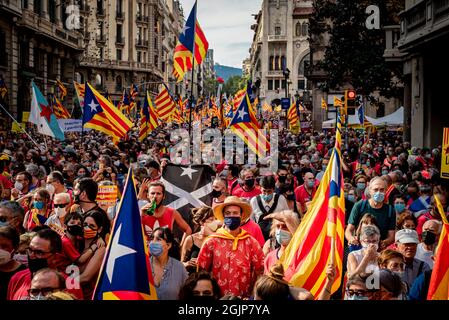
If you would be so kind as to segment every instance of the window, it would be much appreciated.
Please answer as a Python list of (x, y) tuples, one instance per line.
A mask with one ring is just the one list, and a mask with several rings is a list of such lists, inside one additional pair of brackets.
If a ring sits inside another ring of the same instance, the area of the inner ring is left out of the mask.
[(154, 64), (157, 68), (159, 64), (158, 58), (158, 55), (155, 55), (154, 58)]
[(281, 70), (285, 70), (286, 68), (286, 58), (287, 57), (283, 56), (281, 58)]
[(117, 76), (116, 79), (116, 91), (122, 90), (122, 78), (121, 76)]
[(282, 80), (281, 83), (281, 87), (282, 89), (286, 89), (286, 80)]
[(155, 33), (159, 33), (160, 28), (159, 23), (159, 22), (156, 18), (154, 28), (155, 32), (154, 30)]
[(308, 35), (308, 25), (309, 27), (308, 23), (304, 22), (302, 25), (302, 36), (307, 37)]
[(281, 58), (280, 56), (276, 56), (275, 59), (275, 70), (281, 70)]
[(116, 9), (117, 13), (121, 13), (120, 14), (124, 11), (122, 10), (123, 8), (123, 1), (121, 0), (117, 0), (116, 5)]
[(117, 24), (116, 30), (117, 38), (117, 42), (122, 43), (122, 26), (121, 24)]
[(35, 13), (39, 15), (41, 14), (41, 0), (34, 0), (33, 3), (33, 7), (34, 13)]
[(121, 49), (117, 49), (116, 53), (117, 57), (117, 60), (120, 61), (122, 60), (122, 51)]
[(280, 26), (276, 26), (275, 29), (275, 35), (280, 36), (281, 34), (281, 27)]
[(104, 49), (102, 46), (100, 49), (100, 56), (99, 54), (100, 60), (102, 60), (104, 59)]
[(295, 30), (295, 34), (297, 37), (301, 36), (302, 28), (301, 29), (301, 24), (302, 23), (298, 22), (297, 21)]
[(143, 62), (146, 63), (147, 63), (147, 53), (145, 52), (143, 52)]
[(20, 65), (23, 66), (28, 66), (29, 64), (29, 43), (26, 41), (21, 41), (20, 46)]
[[(7, 66), (7, 60), (6, 43), (6, 33), (0, 30), (0, 65), (5, 66)], [(37, 49), (35, 47), (35, 53)]]
[(97, 0), (97, 14), (101, 14), (103, 11), (103, 1), (101, 0)]
[(98, 27), (96, 31), (97, 37), (97, 39), (101, 39), (103, 34), (103, 23), (102, 21), (98, 21)]
[(28, 7), (28, 0), (22, 0), (21, 3), (22, 3), (22, 7), (23, 9), (27, 9)]
[(56, 76), (56, 67), (54, 61), (56, 60), (53, 56), (52, 54), (47, 54), (47, 73), (49, 78), (55, 78)]
[(305, 81), (303, 78), (302, 80), (298, 80), (298, 90), (305, 90)]
[(268, 90), (271, 91), (273, 90), (273, 80), (271, 79), (269, 80), (268, 81)]
[(141, 53), (139, 50), (137, 53), (137, 62), (139, 62), (140, 64), (141, 60)]
[(280, 87), (280, 80), (278, 79), (274, 81), (275, 88), (273, 89), (278, 90)]
[(97, 88), (100, 87), (104, 86), (103, 85), (102, 76), (99, 74), (97, 74), (95, 78), (95, 83)]
[[(52, 23), (55, 23), (56, 21), (56, 4), (55, 0), (48, 0), (48, 8), (49, 18)], [(47, 0), (43, 0), (45, 1)]]
[(161, 70), (165, 72), (166, 66), (166, 64), (164, 60), (162, 63), (162, 69)]
[(270, 56), (269, 61), (269, 70), (271, 71), (275, 69), (274, 64), (274, 56)]
[(76, 71), (74, 77), (76, 82), (81, 83), (83, 83), (84, 82), (83, 77), (83, 75), (81, 73), (77, 72)]
[(157, 50), (158, 48), (158, 41), (157, 37), (155, 38), (154, 39), (154, 49)]
[(303, 57), (299, 64), (298, 69), (298, 75), (304, 75), (305, 71), (305, 63), (310, 61), (310, 57), (308, 53), (307, 55)]
[(143, 16), (142, 9), (142, 3), (138, 3), (137, 11), (137, 15), (139, 16)]

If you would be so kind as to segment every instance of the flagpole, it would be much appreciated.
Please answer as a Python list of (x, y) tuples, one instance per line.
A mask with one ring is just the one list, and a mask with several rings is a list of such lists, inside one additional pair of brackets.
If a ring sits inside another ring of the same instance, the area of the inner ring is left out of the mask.
[(24, 128), (22, 128), (21, 124), (17, 122), (17, 121), (4, 107), (0, 102), (0, 106), (3, 111), (15, 122), (18, 126), (28, 137), (35, 145), (36, 147), (40, 148), (39, 144), (28, 134)]
[[(193, 143), (192, 126), (192, 110), (194, 97), (193, 93), (194, 83), (194, 79), (195, 59), (195, 42), (196, 32), (197, 12), (197, 1), (195, 1), (194, 7), (195, 5), (194, 23), (193, 38), (192, 59), (192, 73), (191, 82), (192, 80), (191, 87), (191, 100), (189, 116), (189, 135), (191, 145)], [(189, 157), (193, 156), (190, 152)]]

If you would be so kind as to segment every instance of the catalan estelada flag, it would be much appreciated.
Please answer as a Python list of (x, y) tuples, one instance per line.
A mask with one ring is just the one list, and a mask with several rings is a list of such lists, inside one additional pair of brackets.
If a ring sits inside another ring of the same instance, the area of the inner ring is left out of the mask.
[(117, 141), (126, 136), (133, 124), (129, 119), (125, 116), (109, 101), (98, 92), (88, 83), (86, 83), (86, 91), (84, 101), (83, 123), (84, 127), (96, 130), (104, 133), (113, 137), (114, 141)]
[(113, 226), (111, 234), (94, 292), (93, 300), (156, 300), (157, 296), (149, 262), (149, 255), (144, 236), (132, 170), (130, 168), (128, 175), (123, 194)]
[(194, 56), (195, 60), (195, 64), (200, 65), (206, 56), (209, 46), (208, 42), (197, 20), (197, 3), (195, 2), (181, 34), (180, 34), (174, 54), (174, 64), (173, 73), (177, 80), (179, 82), (183, 80), (185, 73), (193, 68), (193, 62), (192, 57)]
[(427, 300), (449, 300), (449, 223), (444, 210), (437, 194), (435, 194), (434, 198), (441, 216), (443, 224), (439, 239), (438, 245), (436, 250), (434, 266), (432, 272), (428, 291)]
[(291, 285), (307, 289), (314, 295), (316, 300), (324, 289), (326, 278), (326, 269), (329, 264), (333, 264), (336, 270), (336, 277), (331, 290), (332, 294), (340, 287), (342, 276), (342, 268), (345, 220), (345, 207), (343, 175), (341, 164), (341, 119), (337, 125), (336, 142), (332, 152), (331, 158), (316, 194), (311, 203), (307, 212), (280, 259), (285, 271), (285, 278)]
[(174, 112), (176, 105), (169, 93), (167, 87), (163, 84), (159, 93), (155, 100), (156, 107), (157, 113), (161, 120), (166, 121), (170, 118), (171, 114)]
[(151, 99), (148, 92), (147, 93), (146, 98), (143, 106), (141, 110), (140, 128), (139, 133), (139, 140), (142, 141), (154, 130), (159, 126), (158, 117), (157, 113), (153, 106)]
[(251, 104), (248, 93), (242, 100), (240, 105), (234, 114), (229, 126), (230, 128), (240, 139), (244, 141), (247, 146), (259, 157), (265, 157), (269, 151), (270, 145), (266, 136), (263, 131), (259, 132), (260, 128), (254, 116), (249, 109)]
[(56, 82), (57, 85), (59, 89), (60, 93), (60, 99), (62, 102), (67, 95), (67, 89), (62, 82), (58, 79)]
[(56, 95), (53, 94), (50, 102), (54, 113), (57, 119), (68, 119), (70, 118), (70, 114), (67, 110), (58, 99), (56, 96)]

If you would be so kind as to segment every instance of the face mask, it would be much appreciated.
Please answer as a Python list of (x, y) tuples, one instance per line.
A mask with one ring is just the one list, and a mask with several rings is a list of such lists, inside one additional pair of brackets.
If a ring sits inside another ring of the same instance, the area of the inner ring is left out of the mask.
[(383, 202), (385, 197), (384, 193), (379, 192), (375, 192), (373, 196), (373, 200), (377, 203), (381, 203)]
[(327, 165), (322, 165), (322, 171), (325, 172), (327, 168)]
[(370, 167), (371, 164), (370, 161), (366, 161), (366, 166)]
[(26, 266), (28, 266), (28, 256), (25, 254), (15, 254), (13, 257), (14, 260)]
[(0, 265), (5, 265), (7, 263), (11, 260), (11, 253), (5, 250), (1, 249), (0, 250)]
[(315, 184), (315, 181), (308, 181), (307, 184), (308, 188), (313, 188)]
[(286, 176), (278, 176), (278, 181), (281, 183), (285, 183), (287, 178)]
[(430, 231), (423, 231), (422, 236), (422, 238), (423, 242), (427, 245), (431, 245), (435, 244), (436, 240), (436, 234)]
[(52, 184), (48, 184), (46, 185), (46, 189), (50, 194), (50, 196), (53, 196), (55, 192), (55, 188)]
[(240, 227), (241, 222), (241, 218), (239, 217), (225, 217), (224, 220), (224, 225), (230, 229), (231, 231), (235, 230)]
[(48, 268), (48, 264), (47, 259), (43, 258), (41, 258), (31, 259), (29, 256), (28, 259), (28, 267), (31, 273), (34, 273), (44, 268)]
[(65, 208), (55, 208), (54, 210), (58, 218), (64, 217), (66, 215), (66, 211)]
[(151, 242), (149, 247), (150, 253), (153, 256), (158, 257), (162, 255), (163, 251), (163, 247), (161, 243), (157, 242)]
[(84, 231), (83, 232), (83, 227), (79, 225), (68, 225), (67, 227), (67, 231), (70, 235), (77, 236), (82, 236)]
[(284, 230), (278, 229), (277, 229), (275, 233), (276, 241), (280, 244), (285, 246), (286, 244), (287, 246), (292, 237), (292, 235), (288, 232)]
[(405, 204), (401, 203), (397, 203), (399, 204), (395, 204), (394, 206), (397, 213), (400, 213), (404, 211), (405, 209)]
[(389, 171), (387, 170), (382, 170), (382, 175), (388, 175)]
[[(369, 244), (362, 241), (361, 244), (364, 249), (367, 249), (369, 245)], [(377, 244), (374, 245), (375, 247), (376, 252), (378, 250), (378, 246)]]
[(14, 187), (16, 189), (20, 191), (22, 191), (24, 186), (23, 185), (23, 184), (19, 182), (15, 182)]
[(38, 295), (34, 296), (30, 296), (30, 300), (46, 300), (46, 297), (44, 296), (40, 293)]
[(348, 297), (348, 300), (369, 300), (369, 298), (365, 296), (358, 296), (354, 294), (353, 296)]
[(255, 182), (255, 180), (253, 179), (248, 179), (246, 180), (245, 181), (245, 185), (250, 188), (252, 188), (254, 186)]
[(96, 231), (98, 230), (93, 230), (89, 227), (87, 225), (84, 229), (83, 234), (84, 239), (91, 239), (96, 237), (98, 232)]
[(347, 199), (349, 200), (347, 201), (355, 202), (355, 196), (353, 195), (348, 195)]
[(41, 201), (34, 201), (33, 203), (34, 207), (38, 210), (42, 210), (45, 206), (45, 203)]
[(266, 202), (270, 202), (273, 198), (274, 194), (270, 194), (268, 195), (262, 194), (261, 196), (264, 201)]
[(221, 196), (222, 195), (222, 191), (213, 189), (211, 193), (211, 194), (213, 198), (217, 198)]
[(362, 191), (366, 188), (366, 183), (357, 183), (357, 190)]
[(118, 167), (120, 165), (120, 161), (118, 160), (116, 161), (114, 161), (114, 166)]

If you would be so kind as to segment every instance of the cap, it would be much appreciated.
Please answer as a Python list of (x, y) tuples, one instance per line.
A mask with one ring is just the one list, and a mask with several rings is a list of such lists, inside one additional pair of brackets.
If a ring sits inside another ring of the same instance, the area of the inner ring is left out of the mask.
[(395, 242), (398, 242), (403, 244), (412, 243), (419, 244), (419, 239), (418, 235), (416, 231), (411, 229), (402, 229), (398, 231), (395, 236)]

